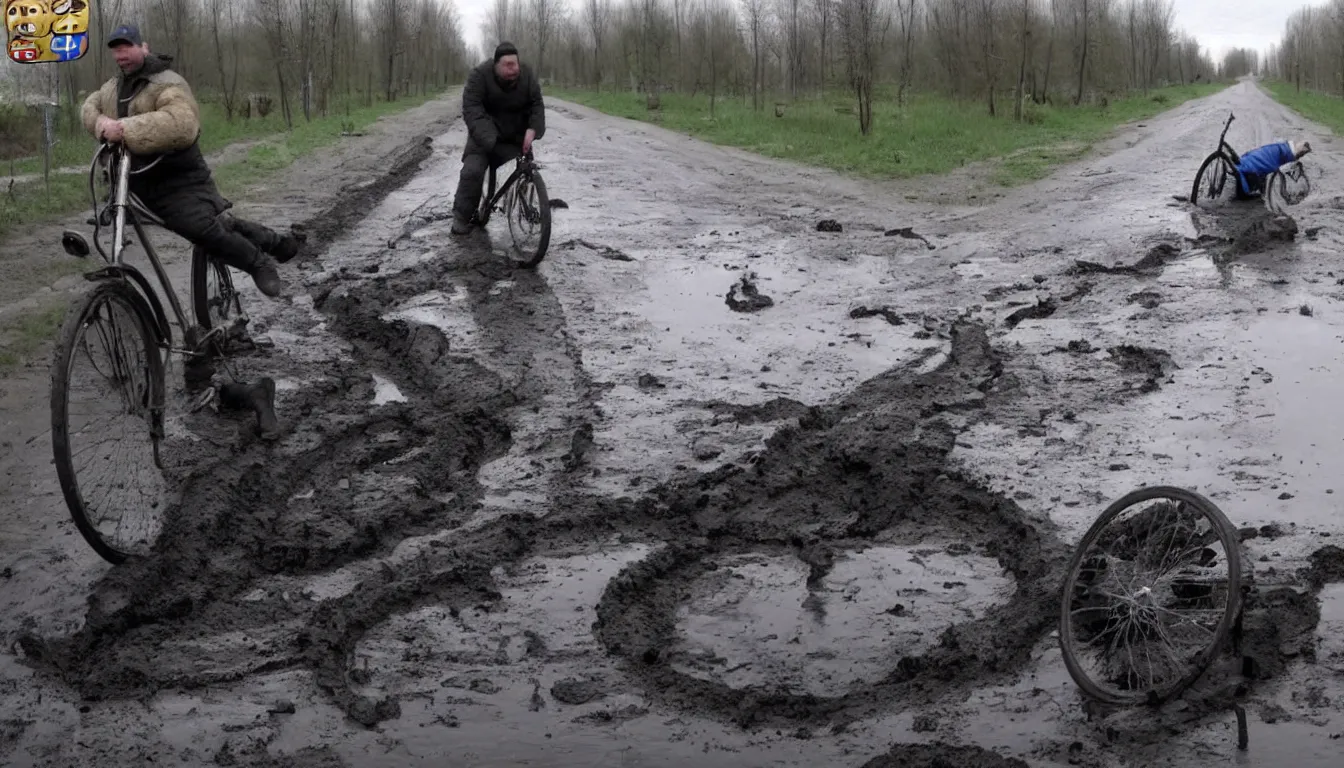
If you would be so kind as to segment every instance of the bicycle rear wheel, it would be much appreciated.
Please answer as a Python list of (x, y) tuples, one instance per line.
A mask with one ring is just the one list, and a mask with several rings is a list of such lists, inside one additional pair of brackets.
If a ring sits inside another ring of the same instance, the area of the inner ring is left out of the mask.
[(191, 297), (195, 318), (202, 330), (208, 332), (217, 327), (228, 329), (243, 315), (240, 295), (233, 284), (229, 268), (217, 259), (211, 258), (201, 246), (194, 246), (192, 256), (191, 279)]
[(545, 184), (539, 172), (534, 170), (530, 174), (519, 178), (510, 194), (507, 210), (514, 257), (524, 267), (535, 267), (544, 259), (551, 235), (551, 211)]
[(1241, 567), (1238, 535), (1224, 514), (1210, 501), (1193, 491), (1158, 485), (1134, 491), (1111, 504), (1087, 531), (1070, 562), (1061, 594), (1059, 634), (1064, 661), (1071, 676), (1087, 696), (1108, 704), (1160, 703), (1185, 689), (1199, 677), (1224, 645), (1241, 608)]
[(54, 462), (68, 508), (81, 535), (102, 558), (117, 565), (131, 555), (147, 553), (159, 534), (167, 488), (160, 470), (158, 445), (163, 433), (164, 403), (164, 369), (159, 347), (151, 328), (151, 312), (144, 298), (124, 281), (101, 281), (69, 309), (53, 359), (51, 405)]

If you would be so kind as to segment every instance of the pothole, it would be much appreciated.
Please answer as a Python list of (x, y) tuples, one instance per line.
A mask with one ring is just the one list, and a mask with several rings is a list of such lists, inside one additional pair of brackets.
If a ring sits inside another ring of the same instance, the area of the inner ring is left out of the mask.
[[(811, 564), (790, 553), (730, 555), (710, 560), (709, 570), (689, 586), (690, 600), (678, 609), (678, 640), (668, 650), (669, 664), (686, 674), (740, 688), (788, 679), (795, 690), (819, 696), (840, 696), (856, 682), (881, 678), (897, 657), (922, 655), (934, 647), (943, 631), (954, 623), (982, 618), (990, 607), (1010, 600), (1016, 583), (995, 559), (968, 554), (952, 555), (936, 544), (916, 546), (880, 546), (825, 557), (830, 571), (817, 577), (818, 557)], [(950, 547), (956, 553), (967, 545), (956, 543)]]

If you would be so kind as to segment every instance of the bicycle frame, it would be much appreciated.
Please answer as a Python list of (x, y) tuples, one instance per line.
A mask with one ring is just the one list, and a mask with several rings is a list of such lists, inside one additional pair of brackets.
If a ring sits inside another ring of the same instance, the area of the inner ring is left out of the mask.
[(1227, 143), (1225, 138), (1235, 117), (1235, 113), (1229, 113), (1229, 116), (1221, 133), (1219, 139), (1219, 151), (1224, 151), (1230, 156), (1229, 158), (1234, 166), (1239, 165), (1240, 161), (1239, 154)]
[[(104, 279), (130, 278), (145, 296), (154, 311), (160, 345), (173, 350), (171, 327), (159, 297), (143, 273), (123, 260), (127, 244), (126, 227), (128, 220), (164, 291), (180, 328), (187, 330), (193, 326), (187, 322), (185, 313), (163, 265), (145, 231), (142, 219), (160, 226), (164, 224), (129, 191), (130, 153), (124, 147), (103, 142), (96, 152), (90, 167), (89, 185), (94, 211), (94, 247), (109, 266), (86, 274), (86, 279), (93, 281)], [(113, 243), (111, 256), (104, 248), (100, 239), (104, 211), (99, 211), (94, 181), (100, 162), (108, 152), (111, 156), (113, 191), (107, 207), (112, 210)], [(64, 237), (67, 252), (77, 255), (88, 255), (88, 246), (78, 234), (67, 232)]]
[[(531, 175), (533, 169), (536, 165), (531, 151), (519, 157), (515, 168), (505, 181), (498, 189), (488, 203), (490, 210), (494, 209), (520, 177)], [(496, 170), (492, 169), (489, 173), (494, 174)]]

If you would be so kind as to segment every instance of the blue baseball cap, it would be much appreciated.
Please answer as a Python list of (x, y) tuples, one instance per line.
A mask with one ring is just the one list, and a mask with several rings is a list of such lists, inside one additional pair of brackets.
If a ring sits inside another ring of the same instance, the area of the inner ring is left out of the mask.
[(110, 49), (120, 43), (126, 43), (137, 46), (144, 44), (140, 31), (137, 26), (124, 24), (119, 26), (112, 32), (107, 41), (107, 45)]

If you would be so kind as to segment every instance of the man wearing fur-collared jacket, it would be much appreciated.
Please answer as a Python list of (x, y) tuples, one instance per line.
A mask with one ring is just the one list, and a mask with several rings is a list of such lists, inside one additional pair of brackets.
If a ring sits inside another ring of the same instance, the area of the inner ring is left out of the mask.
[(170, 68), (172, 56), (151, 54), (137, 26), (120, 25), (106, 41), (121, 72), (88, 97), (82, 108), (82, 124), (98, 139), (123, 144), (131, 154), (130, 191), (173, 232), (200, 246), (231, 267), (247, 272), (265, 295), (279, 296), (284, 288), (276, 266), (297, 256), (303, 237), (292, 234), (282, 236), (264, 226), (227, 214), (231, 204), (220, 195), (199, 146), (200, 118), (198, 106), (185, 79)]

